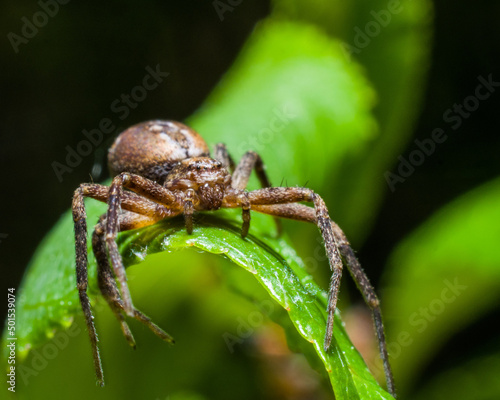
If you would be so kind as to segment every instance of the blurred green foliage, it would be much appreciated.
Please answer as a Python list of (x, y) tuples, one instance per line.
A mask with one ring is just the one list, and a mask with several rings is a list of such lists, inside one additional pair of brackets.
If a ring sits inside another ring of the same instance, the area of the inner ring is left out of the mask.
[(339, 0), (316, 0), (312, 3), (298, 0), (274, 0), (275, 12), (278, 18), (304, 21), (320, 27), (332, 37), (342, 40), (343, 55), (354, 62), (360, 63), (377, 94), (377, 103), (373, 110), (379, 128), (377, 136), (373, 136), (363, 151), (345, 155), (338, 173), (342, 178), (332, 191), (332, 202), (337, 212), (335, 218), (345, 229), (352, 241), (359, 243), (366, 237), (376, 215), (374, 211), (381, 203), (386, 187), (383, 174), (397, 162), (397, 157), (404, 149), (413, 132), (413, 126), (419, 112), (430, 58), (432, 31), (432, 4), (430, 0), (416, 1), (385, 0), (346, 2)]
[[(421, 373), (428, 361), (452, 335), (466, 328), (486, 313), (500, 305), (500, 254), (497, 250), (500, 236), (500, 226), (491, 222), (500, 220), (500, 178), (458, 198), (439, 211), (408, 237), (396, 248), (390, 260), (386, 273), (387, 285), (391, 288), (382, 299), (385, 305), (386, 315), (391, 322), (390, 327), (394, 341), (394, 365), (398, 374), (397, 378), (403, 388), (411, 385), (414, 377)], [(500, 395), (500, 384), (490, 374), (482, 375), (473, 373), (473, 380), (482, 379), (483, 385), (490, 387), (496, 381), (496, 396)], [(470, 369), (465, 367), (457, 369), (465, 376)], [(469, 393), (452, 398), (471, 398)], [(401, 334), (406, 339), (400, 340)]]
[[(413, 122), (418, 114), (430, 50), (431, 1), (353, 2), (318, 0), (307, 2), (275, 0), (272, 16), (257, 26), (230, 70), (199, 110), (187, 121), (211, 143), (225, 142), (236, 160), (249, 148), (261, 153), (273, 184), (307, 185), (325, 197), (333, 219), (340, 223), (354, 243), (360, 243), (369, 231), (386, 186), (383, 173), (393, 165), (411, 136)], [(26, 359), (24, 375), (18, 375), (18, 398), (123, 398), (182, 399), (285, 398), (279, 380), (287, 373), (283, 365), (271, 371), (265, 361), (274, 357), (262, 350), (268, 333), (284, 326), (290, 348), (301, 352), (318, 372), (323, 368), (311, 345), (295, 332), (286, 313), (278, 307), (271, 313), (264, 312), (271, 291), (275, 300), (296, 293), (299, 304), (308, 294), (292, 284), (278, 291), (270, 279), (259, 282), (221, 257), (190, 250), (151, 255), (127, 271), (135, 303), (178, 340), (173, 348), (165, 345), (139, 324), (131, 323), (139, 348), (132, 353), (123, 339), (113, 316), (95, 292), (95, 265), (91, 257), (90, 276), (107, 384), (104, 389), (94, 388), (89, 345), (74, 289), (72, 223), (67, 214), (53, 233), (40, 246), (22, 286), (33, 293), (18, 296), (18, 336), (34, 348)], [(385, 273), (382, 300), (397, 386), (403, 398), (499, 399), (499, 348), (466, 363), (458, 363), (431, 381), (414, 388), (421, 373), (448, 338), (497, 306), (500, 283), (497, 246), (500, 230), (491, 223), (499, 219), (500, 182), (495, 181), (461, 197), (442, 209), (401, 243), (392, 256)], [(192, 238), (185, 235), (180, 220), (121, 235), (122, 252), (131, 265), (147, 252), (160, 249), (170, 237), (168, 250), (189, 245), (208, 251), (220, 252), (223, 237), (239, 246), (265, 243), (271, 255), (281, 254), (284, 274), (290, 267), (296, 277), (307, 276), (290, 242), (301, 256), (314, 253), (318, 246), (313, 228), (299, 223), (285, 224), (293, 240), (273, 238), (270, 218), (254, 217), (249, 244), (238, 239), (233, 223), (239, 217), (227, 212), (223, 223), (202, 216)], [(378, 390), (352, 349), (337, 318), (335, 337), (339, 344), (331, 381), (338, 398), (366, 398)], [(318, 385), (309, 395), (320, 399), (331, 391), (322, 373), (299, 369)], [(310, 317), (313, 341), (319, 339), (325, 313)], [(107, 207), (88, 200), (88, 211), (94, 220)], [(246, 249), (243, 258), (266, 256), (261, 247)], [(361, 33), (377, 22), (379, 33), (363, 39)], [(267, 316), (254, 327), (248, 317), (254, 313)], [(312, 282), (312, 304), (323, 296)], [(244, 338), (229, 348), (223, 337)], [(365, 395), (354, 379), (370, 383)], [(353, 368), (337, 369), (340, 362), (353, 363)], [(287, 355), (288, 359), (300, 364), (300, 356)], [(350, 392), (346, 395), (340, 388), (343, 381)], [(46, 344), (46, 332), (56, 336)], [(290, 311), (292, 322), (302, 321)], [(256, 270), (273, 265), (261, 263)], [(297, 307), (299, 316), (307, 308)]]
[[(266, 161), (272, 179), (277, 180), (276, 174), (288, 171), (289, 184), (297, 184), (307, 176), (316, 176), (320, 187), (333, 182), (329, 172), (335, 170), (342, 157), (363, 145), (373, 132), (375, 124), (370, 115), (373, 93), (357, 66), (345, 59), (340, 43), (330, 39), (312, 26), (270, 20), (259, 26), (230, 73), (199, 113), (192, 118), (191, 124), (203, 134), (209, 143), (222, 138), (238, 159), (248, 147), (257, 150)], [(210, 252), (223, 253), (244, 267), (255, 265), (253, 272), (278, 302), (289, 311), (292, 320), (298, 330), (313, 346), (325, 365), (338, 398), (363, 398), (388, 396), (374, 381), (357, 352), (346, 337), (339, 318), (337, 318), (335, 352), (325, 354), (322, 348), (325, 321), (326, 297), (311, 281), (300, 287), (300, 280), (310, 280), (298, 258), (292, 258), (287, 264), (280, 260), (272, 262), (272, 250), (284, 257), (293, 253), (282, 239), (273, 242), (268, 237), (268, 256), (257, 247), (249, 248), (237, 233), (232, 235), (237, 247), (236, 255), (244, 255), (243, 262), (223, 249), (223, 239), (229, 243), (231, 232), (227, 228), (210, 234), (210, 227), (204, 226), (198, 238), (196, 230), (192, 237), (181, 235), (182, 247), (196, 245)], [(74, 278), (71, 230), (71, 218), (68, 213), (37, 255), (25, 279), (22, 298), (19, 303), (20, 315), (18, 326), (21, 335), (19, 345), (20, 357), (31, 347), (39, 347), (56, 328), (67, 326), (78, 309)], [(177, 247), (171, 242), (177, 237), (162, 225), (156, 225), (139, 233), (123, 234), (122, 241), (131, 236), (135, 238), (132, 254), (144, 256), (144, 252), (156, 251), (168, 241), (167, 250)], [(91, 221), (103, 212), (103, 205), (92, 205), (87, 212)], [(93, 261), (88, 271), (95, 290), (95, 266)], [(301, 150), (301, 158), (294, 157), (298, 149), (315, 149), (313, 154)], [(168, 261), (183, 263), (186, 257), (170, 257)], [(259, 232), (258, 219), (254, 218), (251, 230)], [(270, 231), (268, 227), (256, 236), (260, 238)], [(55, 274), (47, 273), (47, 260)], [(304, 344), (295, 339), (297, 346), (304, 351)], [(130, 253), (126, 245), (122, 250), (125, 257)], [(276, 152), (293, 156), (277, 158)], [(265, 272), (275, 264), (280, 268)], [(254, 398), (256, 394), (250, 391), (247, 398)], [(180, 287), (171, 277), (170, 284)], [(286, 324), (285, 319), (279, 318), (280, 324)], [(172, 302), (163, 298), (161, 304)], [(233, 135), (237, 126), (239, 136)], [(158, 231), (166, 234), (158, 238)], [(241, 142), (243, 136), (249, 143)]]

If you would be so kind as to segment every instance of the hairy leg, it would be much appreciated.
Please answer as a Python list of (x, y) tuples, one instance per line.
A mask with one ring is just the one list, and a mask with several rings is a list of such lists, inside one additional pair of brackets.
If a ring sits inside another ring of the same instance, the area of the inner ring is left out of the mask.
[(226, 169), (228, 169), (231, 173), (234, 172), (235, 166), (235, 164), (227, 149), (226, 145), (222, 143), (218, 143), (215, 147), (214, 156), (214, 158), (222, 163)]
[[(174, 216), (178, 214), (176, 210), (164, 205), (156, 203), (152, 200), (142, 197), (136, 193), (129, 191), (124, 191), (121, 200), (121, 208), (124, 210), (131, 211), (141, 215), (165, 218)], [(75, 196), (87, 197), (106, 203), (108, 203), (110, 187), (98, 184), (87, 184), (82, 184), (75, 192)], [(81, 203), (81, 207), (83, 207), (83, 203)]]
[(108, 206), (108, 211), (106, 217), (106, 234), (105, 238), (114, 273), (119, 282), (125, 312), (131, 317), (135, 317), (135, 313), (130, 294), (126, 281), (125, 269), (116, 243), (116, 239), (119, 229), (118, 219), (122, 201), (126, 192), (122, 188), (127, 188), (133, 192), (150, 200), (155, 206), (155, 210), (148, 214), (142, 213), (141, 214), (154, 217), (161, 219), (174, 216), (179, 214), (183, 211), (182, 206), (176, 197), (172, 192), (160, 185), (150, 180), (134, 174), (126, 173), (121, 173), (113, 179), (112, 183), (109, 189)]
[[(102, 386), (104, 383), (102, 369), (99, 352), (97, 345), (98, 340), (93, 318), (90, 302), (87, 293), (88, 280), (87, 273), (88, 260), (87, 251), (87, 228), (84, 198), (89, 197), (103, 202), (107, 202), (109, 195), (109, 188), (105, 186), (97, 184), (82, 184), (75, 192), (73, 197), (72, 210), (75, 233), (75, 243), (77, 286), (80, 300), (90, 338), (93, 354), (94, 366), (96, 373), (98, 383)], [(161, 219), (173, 212), (169, 208), (154, 203), (131, 192), (126, 192), (123, 196), (121, 204), (124, 209), (136, 212), (140, 214), (155, 216)]]
[[(252, 207), (259, 206), (267, 206), (306, 201), (314, 203), (315, 218), (315, 222), (321, 232), (332, 273), (329, 290), (329, 296), (327, 312), (328, 316), (324, 345), (325, 351), (330, 347), (333, 331), (333, 324), (343, 264), (340, 256), (326, 205), (321, 197), (309, 189), (296, 187), (289, 188), (279, 187), (271, 187), (248, 192), (247, 197)], [(229, 208), (238, 207), (242, 205), (241, 197), (241, 191), (236, 191), (228, 193), (224, 199), (223, 206)], [(283, 205), (280, 209), (284, 210)]]
[[(331, 221), (332, 228), (339, 251), (346, 263), (349, 271), (361, 293), (366, 303), (372, 311), (374, 323), (378, 341), (379, 349), (384, 369), (388, 390), (395, 398), (395, 386), (392, 371), (390, 365), (380, 305), (374, 289), (370, 283), (369, 280), (344, 233), (341, 229), (335, 222)], [(308, 222), (317, 223), (315, 209), (302, 204), (292, 203), (290, 204), (282, 204), (259, 206), (254, 206), (252, 210), (275, 216)]]
[(337, 224), (332, 221), (332, 224), (341, 255), (345, 260), (351, 275), (363, 296), (366, 303), (371, 309), (379, 346), (380, 355), (383, 362), (384, 371), (386, 378), (388, 391), (396, 398), (395, 385), (389, 359), (381, 311), (380, 303), (372, 286), (369, 280), (344, 233)]
[[(271, 187), (270, 181), (265, 171), (265, 168), (262, 159), (259, 154), (253, 151), (248, 151), (241, 158), (232, 176), (232, 188), (238, 190), (245, 190), (252, 172), (254, 169), (256, 173), (262, 188), (267, 188)], [(250, 222), (250, 205), (245, 198), (242, 204), (243, 219), (242, 236), (245, 237), (248, 233)], [(274, 219), (279, 236), (282, 230), (281, 223), (278, 218), (274, 218)]]
[[(124, 308), (122, 300), (111, 269), (109, 263), (106, 251), (105, 230), (105, 216), (102, 216), (94, 231), (92, 244), (94, 254), (96, 258), (98, 266), (98, 281), (101, 292), (120, 323), (123, 332), (125, 337), (131, 346), (135, 348), (135, 341), (127, 324), (123, 316)], [(135, 214), (130, 211), (120, 215), (120, 231), (136, 229), (154, 224), (156, 219)], [(152, 320), (134, 307), (134, 318), (142, 322), (163, 340), (173, 343), (173, 338), (151, 321)]]
[(262, 205), (254, 205), (251, 210), (281, 218), (285, 218), (289, 219), (302, 221), (316, 224), (317, 220), (316, 215), (314, 208), (301, 204), (297, 203), (290, 203), (286, 204)]
[(234, 172), (232, 176), (232, 186), (234, 189), (238, 189), (242, 190), (246, 188), (250, 176), (252, 171), (255, 170), (260, 183), (263, 188), (270, 187), (272, 186), (266, 174), (263, 162), (261, 158), (257, 153), (252, 151), (248, 151), (243, 155)]
[(183, 211), (187, 234), (191, 234), (193, 230), (193, 221), (194, 207), (193, 203), (195, 195), (194, 190), (189, 188), (186, 192), (186, 197), (183, 204)]
[(100, 386), (104, 386), (104, 381), (101, 361), (97, 344), (98, 340), (93, 318), (90, 302), (87, 293), (88, 280), (87, 271), (88, 262), (87, 255), (87, 235), (86, 212), (85, 210), (82, 190), (76, 190), (74, 196), (72, 210), (74, 223), (75, 235), (76, 268), (77, 282), (79, 297), (88, 331), (92, 349), (97, 381)]

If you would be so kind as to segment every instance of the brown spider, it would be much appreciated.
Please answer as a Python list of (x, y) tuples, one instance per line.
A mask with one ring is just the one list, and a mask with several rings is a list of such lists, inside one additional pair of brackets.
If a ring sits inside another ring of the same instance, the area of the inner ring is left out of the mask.
[[(83, 184), (75, 191), (72, 208), (75, 230), (77, 287), (90, 338), (97, 380), (100, 385), (104, 385), (103, 375), (92, 312), (87, 292), (87, 232), (84, 196), (108, 203), (108, 210), (100, 219), (93, 233), (92, 245), (98, 268), (98, 283), (101, 292), (119, 321), (124, 335), (131, 346), (135, 348), (135, 341), (125, 319), (125, 315), (141, 321), (163, 340), (172, 343), (174, 339), (133, 306), (126, 280), (125, 269), (116, 242), (117, 233), (150, 225), (164, 219), (183, 214), (188, 234), (193, 230), (193, 212), (242, 207), (242, 238), (248, 234), (250, 220), (250, 210), (285, 218), (314, 223), (320, 228), (333, 276), (329, 287), (328, 316), (324, 344), (325, 352), (329, 349), (332, 338), (333, 323), (344, 259), (366, 302), (372, 310), (389, 392), (395, 396), (393, 379), (389, 363), (379, 302), (374, 291), (341, 229), (330, 219), (327, 208), (321, 197), (308, 188), (296, 187), (271, 187), (260, 156), (252, 151), (246, 152), (236, 167), (224, 144), (218, 144), (212, 159), (207, 145), (200, 135), (185, 125), (178, 122), (157, 120), (136, 124), (119, 135), (109, 151), (108, 160), (113, 179), (110, 187), (97, 184)], [(245, 191), (252, 169), (256, 172), (263, 189)], [(296, 202), (310, 202), (314, 204), (312, 208)], [(115, 278), (120, 286), (119, 290)]]

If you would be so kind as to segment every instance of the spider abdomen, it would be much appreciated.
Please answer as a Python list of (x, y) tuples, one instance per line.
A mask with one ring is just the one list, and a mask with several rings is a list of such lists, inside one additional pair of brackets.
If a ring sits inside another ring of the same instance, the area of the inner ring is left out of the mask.
[(182, 123), (172, 121), (154, 120), (137, 124), (127, 129), (118, 136), (108, 153), (108, 165), (113, 176), (126, 172), (134, 173), (162, 184), (174, 166), (180, 161), (193, 157), (208, 157), (210, 152), (208, 146), (200, 135)]

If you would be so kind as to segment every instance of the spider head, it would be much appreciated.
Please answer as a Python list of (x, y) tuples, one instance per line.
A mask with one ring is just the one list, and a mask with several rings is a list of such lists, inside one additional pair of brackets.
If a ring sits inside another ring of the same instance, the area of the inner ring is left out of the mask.
[(214, 159), (207, 157), (194, 157), (181, 161), (173, 167), (165, 182), (165, 187), (173, 191), (185, 192), (189, 189), (194, 190), (195, 195), (194, 204), (196, 209), (201, 210), (211, 210), (220, 208), (225, 191), (231, 184), (231, 176), (222, 163)]

